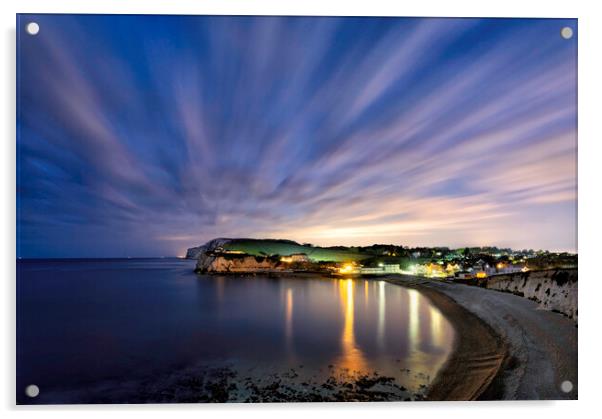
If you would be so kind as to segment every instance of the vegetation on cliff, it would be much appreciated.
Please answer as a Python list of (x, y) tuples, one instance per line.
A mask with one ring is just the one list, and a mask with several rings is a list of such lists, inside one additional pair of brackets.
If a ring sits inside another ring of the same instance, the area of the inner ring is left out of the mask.
[(202, 252), (214, 252), (229, 256), (238, 254), (263, 257), (284, 256), (289, 256), (295, 254), (303, 254), (307, 255), (308, 259), (313, 262), (334, 262), (357, 261), (368, 259), (374, 255), (360, 251), (359, 248), (349, 247), (324, 247), (314, 246), (310, 244), (300, 244), (290, 240), (268, 239), (257, 239), (242, 238), (238, 239), (215, 239), (202, 246), (189, 249), (186, 257), (196, 259)]

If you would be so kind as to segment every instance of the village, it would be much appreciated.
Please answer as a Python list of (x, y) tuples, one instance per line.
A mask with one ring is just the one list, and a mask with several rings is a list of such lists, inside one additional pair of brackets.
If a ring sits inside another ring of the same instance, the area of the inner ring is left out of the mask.
[(502, 249), (495, 247), (480, 247), (456, 249), (450, 249), (445, 247), (431, 248), (409, 248), (397, 247), (382, 250), (382, 255), (358, 262), (356, 261), (346, 263), (338, 268), (338, 274), (347, 275), (382, 275), (397, 274), (419, 276), (430, 278), (465, 280), (489, 278), (496, 275), (500, 275), (559, 268), (577, 268), (577, 255), (565, 252), (555, 252), (527, 249), (522, 250)]
[(460, 262), (437, 262), (419, 263), (411, 264), (407, 269), (403, 269), (400, 264), (380, 263), (375, 267), (369, 267), (363, 266), (355, 262), (346, 263), (342, 266), (338, 268), (338, 273), (345, 275), (379, 275), (400, 274), (420, 276), (431, 278), (483, 279), (498, 274), (505, 274), (530, 271), (528, 267), (525, 263), (507, 263), (501, 262), (491, 265), (482, 259), (480, 259), (475, 262), (467, 264)]

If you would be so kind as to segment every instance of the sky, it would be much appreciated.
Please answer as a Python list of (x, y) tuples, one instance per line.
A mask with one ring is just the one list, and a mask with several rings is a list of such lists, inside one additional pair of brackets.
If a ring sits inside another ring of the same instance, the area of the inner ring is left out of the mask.
[[(576, 251), (577, 164), (577, 21), (573, 19), (486, 19), (65, 15), (18, 15), (17, 30), (17, 257), (120, 257), (184, 255), (186, 249), (217, 237), (284, 238), (321, 245), (366, 245), (382, 243), (412, 246), (486, 246)], [(33, 37), (24, 31), (30, 21), (39, 23), (39, 33)], [(573, 28), (572, 39), (561, 37), (562, 27)]]

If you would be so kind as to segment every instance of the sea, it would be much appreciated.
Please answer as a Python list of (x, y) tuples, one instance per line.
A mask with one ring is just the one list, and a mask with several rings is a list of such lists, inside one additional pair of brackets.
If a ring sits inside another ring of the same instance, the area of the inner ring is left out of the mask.
[[(413, 396), (424, 394), (453, 349), (454, 329), (440, 311), (418, 291), (375, 279), (311, 277), (290, 277), (197, 275), (194, 271), (195, 261), (175, 258), (151, 259), (87, 259), (17, 260), (17, 402), (21, 404), (177, 402), (182, 401), (262, 401), (252, 397), (277, 382), (299, 387), (307, 394), (333, 376), (342, 382), (353, 377), (386, 377)], [(33, 384), (40, 391), (36, 397), (28, 396), (25, 389)], [(208, 387), (213, 392), (198, 397)]]

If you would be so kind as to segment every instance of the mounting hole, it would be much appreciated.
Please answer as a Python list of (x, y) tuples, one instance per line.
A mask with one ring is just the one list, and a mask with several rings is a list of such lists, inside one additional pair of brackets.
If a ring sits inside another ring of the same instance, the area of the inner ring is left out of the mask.
[(561, 389), (564, 393), (568, 393), (572, 391), (573, 389), (573, 385), (571, 381), (566, 380), (561, 383)]
[(33, 384), (28, 386), (27, 386), (25, 390), (25, 394), (29, 397), (34, 398), (38, 396), (40, 392), (40, 390), (38, 386)]
[(33, 35), (37, 35), (40, 29), (39, 25), (35, 22), (31, 22), (26, 25), (26, 30), (28, 34)]
[(573, 36), (573, 32), (572, 28), (568, 27), (563, 27), (561, 30), (561, 36), (565, 39), (571, 39)]

